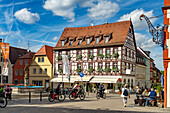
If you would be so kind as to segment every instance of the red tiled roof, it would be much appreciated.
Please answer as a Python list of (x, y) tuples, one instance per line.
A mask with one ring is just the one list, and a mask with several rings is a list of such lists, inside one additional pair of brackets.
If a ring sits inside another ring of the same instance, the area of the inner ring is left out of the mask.
[[(107, 24), (92, 26), (85, 27), (65, 28), (59, 40), (54, 49), (56, 50), (70, 48), (78, 48), (95, 47), (107, 46), (114, 45), (123, 45), (125, 43), (127, 35), (129, 31), (129, 29), (131, 25), (131, 21), (122, 21), (124, 22), (120, 22)], [(95, 38), (93, 38), (93, 41), (89, 44), (87, 46), (86, 41), (88, 40), (86, 40), (88, 36), (96, 36), (98, 35), (104, 36), (109, 35), (111, 35), (112, 38), (110, 39), (108, 43), (105, 43), (104, 41), (104, 37), (97, 45), (95, 42)], [(76, 39), (70, 47), (69, 45), (69, 41), (63, 46), (61, 46), (61, 40), (63, 40), (67, 38), (68, 37), (70, 41), (70, 39), (76, 38)], [(80, 44), (82, 45), (78, 45), (78, 38), (81, 37), (85, 37), (86, 39)]]
[(52, 65), (53, 63), (53, 54), (52, 49), (53, 51), (53, 47), (45, 45), (34, 55), (47, 55), (48, 58), (51, 63)]
[(28, 53), (20, 57), (22, 59), (32, 59), (35, 53), (33, 52), (28, 52)]

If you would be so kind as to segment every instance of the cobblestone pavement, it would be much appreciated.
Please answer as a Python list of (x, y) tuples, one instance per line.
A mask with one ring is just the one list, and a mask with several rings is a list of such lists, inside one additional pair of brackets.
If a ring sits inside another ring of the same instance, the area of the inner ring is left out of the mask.
[(78, 99), (71, 101), (67, 98), (66, 99), (64, 102), (60, 102), (56, 101), (52, 102), (52, 103), (47, 100), (47, 96), (43, 98), (42, 102), (37, 98), (32, 99), (31, 103), (28, 102), (28, 99), (17, 99), (9, 102), (8, 106), (5, 108), (0, 108), (0, 113), (43, 113), (88, 113), (86, 112), (93, 113), (104, 113), (119, 112), (117, 113), (124, 112), (134, 113), (141, 112), (167, 112), (169, 113), (170, 111), (169, 109), (160, 108), (156, 107), (143, 107), (135, 106), (134, 108), (133, 101), (136, 95), (131, 95), (131, 97), (132, 98), (128, 99), (128, 105), (127, 107), (123, 107), (122, 98), (117, 94), (107, 94), (107, 98), (106, 99), (102, 99), (102, 98), (98, 100), (95, 98), (95, 94), (91, 94), (83, 101), (81, 101)]

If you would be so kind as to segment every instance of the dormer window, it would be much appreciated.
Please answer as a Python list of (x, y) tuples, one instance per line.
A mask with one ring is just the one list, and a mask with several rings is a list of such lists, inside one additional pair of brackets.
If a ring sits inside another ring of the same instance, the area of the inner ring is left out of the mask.
[(66, 41), (61, 41), (61, 46), (64, 46), (65, 42)]
[(90, 44), (90, 38), (87, 39), (87, 44)]
[(99, 38), (96, 38), (96, 44), (100, 43), (99, 42)]
[(81, 45), (82, 41), (82, 40), (83, 39), (79, 40), (78, 45)]
[(109, 39), (109, 37), (105, 37), (105, 43), (108, 43)]
[(73, 44), (73, 40), (70, 40), (69, 46), (71, 46)]

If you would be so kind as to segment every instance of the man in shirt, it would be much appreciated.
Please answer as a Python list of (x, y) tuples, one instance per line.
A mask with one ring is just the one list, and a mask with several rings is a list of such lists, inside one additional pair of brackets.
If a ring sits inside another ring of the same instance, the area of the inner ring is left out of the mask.
[(78, 90), (79, 86), (79, 82), (76, 83), (78, 84), (75, 84), (74, 88), (73, 86), (73, 90), (77, 95), (79, 91)]
[(6, 88), (4, 88), (6, 95), (9, 99), (9, 100), (13, 100), (11, 98), (12, 90), (12, 89), (9, 84), (8, 86), (7, 84)]
[(56, 90), (57, 99), (59, 99), (59, 95), (61, 88), (61, 86), (62, 82), (60, 82), (57, 87)]
[(146, 106), (148, 106), (150, 100), (155, 100), (156, 98), (155, 99), (156, 95), (156, 91), (155, 93), (154, 88), (151, 88), (151, 90), (148, 95), (149, 96), (146, 100)]

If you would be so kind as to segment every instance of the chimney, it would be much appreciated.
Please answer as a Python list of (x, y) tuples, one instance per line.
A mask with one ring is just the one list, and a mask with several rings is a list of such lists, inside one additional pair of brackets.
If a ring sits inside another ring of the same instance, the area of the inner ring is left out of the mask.
[(104, 24), (108, 24), (108, 22), (104, 22)]
[(91, 26), (95, 25), (93, 23), (93, 19), (91, 22)]
[(0, 38), (0, 42), (2, 42), (2, 38)]
[(148, 51), (145, 51), (145, 52), (150, 58), (150, 53), (152, 52)]

